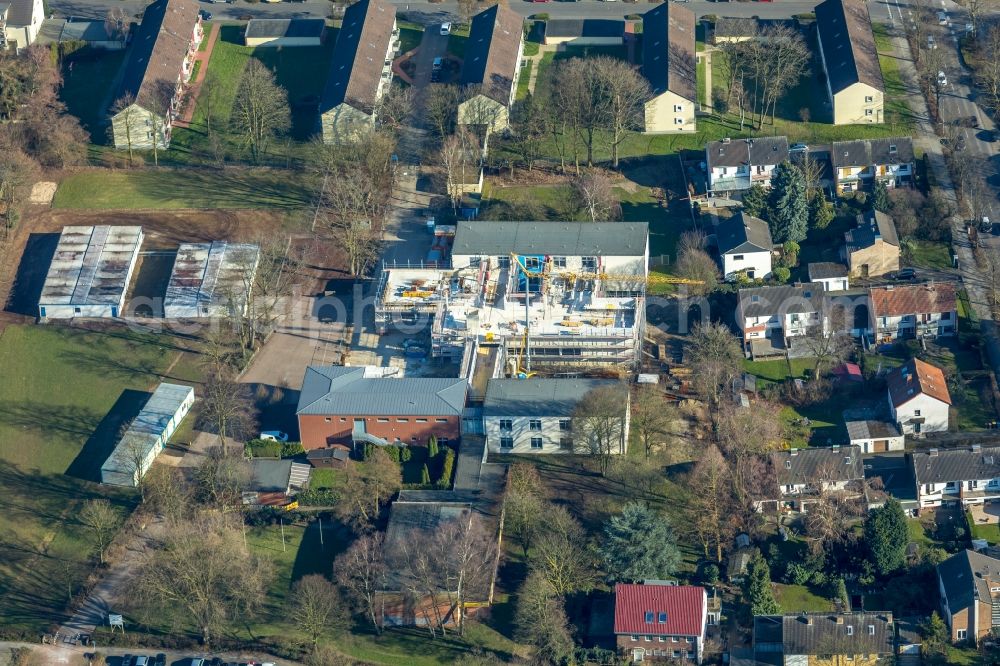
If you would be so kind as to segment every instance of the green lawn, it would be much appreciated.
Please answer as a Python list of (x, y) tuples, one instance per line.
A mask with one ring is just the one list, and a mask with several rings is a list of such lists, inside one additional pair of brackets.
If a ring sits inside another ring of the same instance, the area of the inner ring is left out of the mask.
[(971, 535), (973, 539), (983, 539), (987, 541), (992, 545), (1000, 543), (1000, 527), (997, 523), (983, 524), (975, 522), (971, 511), (966, 511), (965, 515), (969, 526)]
[(84, 128), (91, 133), (91, 141), (98, 143), (105, 142), (104, 130), (106, 119), (106, 110), (102, 106), (113, 101), (111, 87), (124, 60), (125, 51), (109, 51), (98, 49), (84, 48), (65, 58), (62, 64), (63, 84), (60, 91), (60, 97), (67, 107), (69, 113), (79, 118)]
[(790, 378), (804, 378), (806, 369), (813, 367), (808, 359), (794, 359), (790, 362), (785, 359), (758, 361), (752, 361), (748, 359), (744, 361), (744, 369), (758, 378), (773, 382), (780, 382)]
[(909, 518), (907, 521), (909, 540), (924, 547), (930, 547), (936, 544), (934, 541), (927, 533), (924, 526), (919, 518)]
[(875, 35), (876, 46), (879, 56), (879, 62), (885, 87), (885, 99), (884, 110), (887, 122), (894, 119), (907, 127), (911, 127), (913, 123), (913, 114), (906, 101), (907, 92), (902, 82), (898, 64), (898, 58), (894, 53), (892, 41), (884, 24), (874, 23), (872, 27)]
[(424, 26), (416, 23), (405, 21), (399, 21), (397, 24), (400, 34), (399, 36), (400, 44), (398, 51), (400, 55), (404, 54), (418, 47), (423, 37), (424, 31)]
[(920, 268), (939, 270), (950, 270), (953, 266), (949, 244), (942, 242), (919, 240), (911, 240), (907, 242), (909, 251), (909, 265)]
[(516, 91), (516, 99), (519, 100), (524, 99), (527, 95), (529, 91), (529, 86), (532, 70), (534, 65), (533, 61), (529, 60), (525, 62), (520, 74)]
[(101, 170), (76, 173), (63, 180), (54, 198), (53, 207), (72, 209), (232, 209), (271, 208), (292, 209), (307, 206), (312, 199), (312, 191), (301, 173), (277, 170), (252, 170), (232, 168), (228, 170), (195, 171), (191, 170), (113, 171)]
[(91, 483), (112, 447), (121, 424), (136, 414), (159, 380), (193, 383), (200, 378), (177, 370), (195, 365), (177, 362), (195, 354), (187, 341), (165, 335), (137, 334), (116, 326), (100, 333), (50, 324), (46, 326), (9, 326), (0, 336), (0, 366), (4, 380), (0, 385), (0, 491), (5, 501), (0, 518), (0, 587), (0, 625), (12, 632), (23, 631), (33, 635), (58, 618), (58, 611), (66, 604), (67, 588), (74, 591), (91, 568), (87, 560), (94, 547), (90, 534), (74, 518), (85, 500), (105, 496), (128, 509), (134, 495)]
[(799, 585), (789, 585), (777, 583), (774, 586), (776, 599), (785, 613), (794, 613), (802, 611), (824, 612), (833, 610), (833, 604), (829, 599), (815, 594), (806, 587)]
[(696, 66), (696, 78), (697, 84), (698, 102), (701, 107), (704, 108), (708, 102), (708, 96), (706, 92), (706, 67), (704, 59), (698, 59)]
[(469, 34), (469, 26), (465, 25), (457, 25), (453, 27), (448, 39), (447, 48), (447, 53), (457, 58), (464, 59), (465, 49)]

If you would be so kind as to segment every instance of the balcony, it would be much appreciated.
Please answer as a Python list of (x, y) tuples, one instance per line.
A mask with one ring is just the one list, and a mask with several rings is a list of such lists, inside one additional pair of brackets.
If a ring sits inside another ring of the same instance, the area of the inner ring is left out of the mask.
[(751, 178), (746, 174), (740, 175), (731, 175), (715, 177), (711, 177), (710, 189), (716, 192), (735, 191), (749, 189), (751, 185)]

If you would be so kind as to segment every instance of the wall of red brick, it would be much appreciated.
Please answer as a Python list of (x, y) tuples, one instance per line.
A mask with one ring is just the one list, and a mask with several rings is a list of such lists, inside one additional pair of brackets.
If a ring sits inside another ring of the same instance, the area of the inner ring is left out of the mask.
[(356, 417), (352, 415), (299, 415), (298, 419), (302, 446), (307, 450), (323, 448), (335, 443), (351, 444), (351, 436), (355, 418), (365, 418), (367, 433), (394, 443), (398, 438), (401, 443), (425, 445), (431, 435), (454, 442), (459, 440), (461, 429), (460, 417), (456, 416), (443, 417), (430, 415), (422, 416), (390, 417)]
[[(615, 637), (619, 653), (631, 658), (633, 648), (643, 648), (645, 652), (645, 659), (650, 660), (673, 659), (673, 650), (680, 650), (684, 658), (687, 652), (696, 650), (696, 645), (690, 638), (678, 637), (678, 642), (672, 642), (668, 636), (661, 644), (657, 635), (650, 635), (651, 641), (644, 641), (644, 635), (638, 635), (639, 640), (633, 642), (630, 635), (619, 634)], [(659, 656), (653, 656), (653, 650), (663, 650), (667, 651), (665, 655)]]

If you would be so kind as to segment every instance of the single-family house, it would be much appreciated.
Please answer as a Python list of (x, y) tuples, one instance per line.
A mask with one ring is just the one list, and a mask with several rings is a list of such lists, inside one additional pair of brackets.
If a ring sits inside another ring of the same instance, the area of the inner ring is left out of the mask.
[(863, 453), (868, 454), (904, 450), (904, 436), (894, 422), (873, 418), (867, 419), (854, 419), (844, 420), (850, 445), (859, 447)]
[(825, 291), (830, 292), (848, 290), (850, 287), (847, 267), (840, 263), (832, 262), (814, 262), (808, 264), (807, 270), (810, 282), (814, 282), (822, 284)]
[(29, 46), (35, 42), (45, 17), (43, 0), (4, 0), (0, 5), (0, 49), (11, 48), (19, 51)]
[(614, 632), (619, 653), (635, 662), (682, 660), (698, 663), (702, 662), (706, 632), (709, 621), (707, 592), (704, 587), (681, 585), (664, 581), (646, 581), (641, 584), (616, 584), (615, 591)]
[(326, 29), (325, 20), (320, 18), (293, 18), (291, 19), (252, 19), (247, 23), (244, 33), (244, 44), (249, 47), (280, 47), (321, 46)]
[(891, 188), (912, 182), (915, 166), (914, 155), (911, 137), (893, 137), (880, 139), (833, 142), (830, 152), (830, 160), (834, 175), (834, 185), (838, 195), (872, 187), (874, 183), (880, 182)]
[(763, 666), (791, 666), (820, 665), (837, 666), (849, 664), (856, 666), (874, 666), (885, 663), (894, 656), (895, 627), (892, 613), (887, 611), (866, 611), (868, 612), (828, 613), (817, 612), (782, 615), (754, 616), (753, 641), (754, 663)]
[(395, 6), (384, 0), (360, 0), (346, 9), (333, 51), (327, 79), (319, 107), (319, 121), (323, 142), (329, 144), (350, 141), (366, 133), (373, 127), (376, 120), (379, 102), (391, 85), (392, 75), (392, 61), (399, 47), (399, 32), (397, 27)]
[(846, 232), (842, 255), (852, 276), (865, 278), (881, 276), (899, 269), (900, 257), (899, 241), (892, 217), (880, 211), (869, 210), (857, 215), (857, 227)]
[(620, 45), (624, 42), (625, 26), (625, 21), (616, 19), (552, 19), (544, 22), (544, 44), (549, 45), (569, 44), (573, 46), (596, 45)]
[(916, 358), (912, 358), (905, 363), (889, 372), (886, 377), (889, 406), (892, 419), (904, 435), (911, 434), (917, 435), (932, 432), (947, 432), (949, 423), (949, 409), (952, 403), (943, 372), (940, 368)]
[(785, 507), (805, 512), (808, 504), (821, 500), (824, 493), (838, 492), (852, 494), (859, 492), (859, 482), (864, 479), (864, 468), (861, 448), (857, 446), (834, 446), (827, 448), (810, 448), (776, 451), (771, 454), (771, 461), (777, 485), (778, 496)]
[(672, 133), (696, 131), (697, 88), (695, 34), (696, 19), (693, 11), (674, 3), (665, 3), (643, 14), (643, 59), (641, 71), (649, 83), (652, 93), (644, 108), (644, 132), (649, 133)]
[(761, 137), (749, 139), (724, 139), (709, 143), (706, 148), (706, 166), (709, 191), (713, 193), (737, 192), (748, 189), (754, 184), (758, 183), (765, 187), (770, 187), (771, 176), (776, 166), (789, 158), (787, 137)]
[(440, 444), (457, 443), (460, 437), (462, 412), (465, 406), (467, 385), (465, 380), (415, 377), (399, 378), (388, 377), (382, 367), (309, 366), (306, 370), (296, 412), (302, 445), (307, 451), (336, 444), (347, 445), (369, 443), (377, 445), (425, 445), (433, 435)]
[(789, 285), (748, 288), (739, 290), (736, 320), (742, 331), (745, 351), (754, 357), (781, 354), (787, 349), (792, 338), (827, 332), (828, 319), (826, 312), (823, 285), (819, 283), (797, 283)]
[(957, 293), (955, 283), (927, 283), (908, 285), (893, 285), (870, 288), (870, 324), (877, 342), (886, 343), (915, 338), (934, 338), (954, 335), (957, 331)]
[(935, 448), (908, 453), (912, 465), (914, 481), (916, 488), (919, 508), (940, 506), (944, 502), (959, 502), (963, 505), (978, 504), (1000, 500), (1000, 447), (973, 445), (969, 447), (939, 450)]
[(607, 420), (608, 432), (602, 433), (602, 438), (611, 433), (618, 444), (611, 447), (611, 452), (624, 454), (627, 449), (629, 425), (630, 401), (628, 390), (619, 382), (610, 379), (564, 378), (545, 378), (511, 379), (496, 378), (489, 380), (483, 406), (483, 422), (489, 451), (504, 453), (595, 453), (588, 440), (589, 433), (573, 420), (576, 410), (589, 393), (597, 389), (606, 388), (618, 391), (621, 396), (621, 414), (617, 424)]
[(523, 22), (522, 16), (505, 4), (497, 4), (483, 11), (473, 17), (465, 50), (459, 84), (466, 90), (467, 97), (458, 107), (458, 124), (485, 128), (486, 134), (508, 128), (509, 123), (508, 114), (515, 97), (518, 80), (521, 73), (521, 61), (524, 45)]
[(765, 279), (770, 277), (772, 268), (772, 253), (773, 243), (768, 224), (764, 221), (741, 211), (736, 214), (719, 222), (715, 231), (716, 240), (721, 261), (724, 279), (728, 281), (736, 280), (740, 275), (750, 279)]
[(956, 642), (970, 641), (977, 645), (980, 640), (991, 636), (995, 628), (1000, 627), (1000, 560), (968, 549), (954, 555), (936, 566), (942, 618), (949, 627), (951, 641)]
[(866, 0), (826, 0), (815, 7), (819, 53), (835, 125), (884, 122), (884, 102), (885, 88)]

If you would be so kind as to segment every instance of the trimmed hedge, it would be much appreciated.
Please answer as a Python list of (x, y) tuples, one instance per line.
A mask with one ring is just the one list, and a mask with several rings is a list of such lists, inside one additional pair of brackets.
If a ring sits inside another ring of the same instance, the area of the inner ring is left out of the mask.
[(448, 445), (445, 449), (441, 475), (437, 483), (441, 488), (448, 488), (451, 486), (451, 482), (455, 461), (455, 451)]
[(245, 447), (247, 455), (253, 458), (286, 458), (298, 456), (304, 453), (304, 448), (300, 442), (282, 442), (267, 440), (256, 439), (248, 442)]

